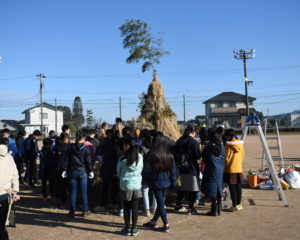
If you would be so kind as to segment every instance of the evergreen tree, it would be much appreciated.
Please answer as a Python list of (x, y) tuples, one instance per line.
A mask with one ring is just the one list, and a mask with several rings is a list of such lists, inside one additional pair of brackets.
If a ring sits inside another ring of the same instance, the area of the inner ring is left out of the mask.
[(87, 110), (86, 119), (86, 123), (88, 127), (92, 127), (93, 123), (94, 123), (93, 110)]
[(64, 124), (68, 125), (72, 133), (74, 133), (76, 131), (74, 122), (73, 121), (72, 117), (73, 115), (70, 107), (66, 106), (57, 106), (57, 109), (62, 111), (64, 112), (63, 115), (63, 120)]
[(85, 120), (83, 113), (83, 108), (82, 104), (81, 99), (78, 95), (77, 97), (75, 97), (73, 105), (73, 114), (72, 119), (75, 125), (76, 129), (79, 129), (81, 127)]

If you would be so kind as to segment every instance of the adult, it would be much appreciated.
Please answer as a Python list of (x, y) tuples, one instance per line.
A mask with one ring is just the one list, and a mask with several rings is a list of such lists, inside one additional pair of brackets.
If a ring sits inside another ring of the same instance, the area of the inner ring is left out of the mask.
[(25, 140), (24, 145), (24, 157), (27, 164), (26, 164), (28, 168), (28, 177), (29, 185), (33, 187), (36, 187), (38, 182), (37, 167), (37, 163), (36, 161), (39, 154), (38, 141), (41, 135), (42, 135), (40, 131), (36, 130)]
[(243, 177), (242, 174), (243, 169), (242, 168), (242, 163), (244, 159), (245, 154), (244, 153), (244, 148), (243, 141), (239, 141), (233, 129), (226, 129), (224, 136), (227, 141), (225, 147), (226, 153), (226, 157), (224, 175), (224, 183), (228, 184), (232, 201), (232, 206), (229, 211), (238, 211), (243, 209), (243, 206), (241, 204), (242, 190), (241, 186)]
[(62, 173), (62, 177), (68, 177), (69, 181), (70, 195), (70, 210), (68, 215), (71, 217), (75, 217), (76, 206), (77, 192), (77, 188), (79, 184), (81, 191), (83, 213), (82, 216), (85, 217), (90, 215), (91, 213), (88, 206), (87, 189), (88, 178), (93, 179), (94, 175), (92, 167), (92, 163), (89, 150), (84, 144), (85, 140), (86, 140), (86, 136), (85, 132), (81, 131), (76, 131), (76, 138), (75, 143), (70, 144), (64, 166), (64, 172)]
[(225, 161), (225, 149), (223, 144), (222, 137), (215, 131), (210, 131), (208, 136), (209, 142), (204, 148), (202, 154), (202, 158), (205, 165), (203, 177), (201, 185), (201, 190), (203, 194), (207, 197), (211, 198), (211, 211), (206, 214), (212, 216), (216, 216), (221, 215), (221, 207), (223, 192), (223, 176)]
[(170, 142), (167, 137), (163, 136), (157, 136), (150, 150), (146, 155), (147, 161), (145, 161), (145, 165), (142, 174), (149, 186), (149, 187), (153, 192), (157, 202), (157, 208), (155, 212), (154, 216), (150, 222), (144, 224), (145, 227), (158, 228), (157, 222), (160, 216), (164, 224), (163, 228), (164, 232), (170, 232), (170, 226), (168, 221), (167, 214), (165, 206), (165, 200), (168, 188), (175, 186), (176, 182), (176, 167), (171, 149)]
[(6, 229), (6, 224), (10, 209), (12, 203), (20, 199), (18, 194), (19, 190), (18, 173), (16, 166), (12, 157), (8, 152), (8, 147), (4, 144), (0, 138), (0, 240), (8, 240), (9, 238), (8, 233)]
[[(186, 127), (185, 131), (182, 137), (180, 137), (175, 146), (175, 157), (176, 163), (179, 169), (180, 180), (181, 184), (180, 189), (177, 196), (176, 205), (176, 210), (181, 211), (183, 207), (182, 208), (181, 202), (184, 196), (187, 196), (188, 200), (189, 208), (188, 214), (191, 215), (197, 214), (196, 208), (195, 210), (194, 205), (196, 198), (196, 194), (200, 191), (199, 172), (199, 165), (198, 160), (200, 159), (201, 155), (199, 143), (194, 138), (196, 135), (196, 131), (195, 127), (190, 125)], [(183, 160), (182, 159), (184, 156), (184, 163), (179, 161)]]

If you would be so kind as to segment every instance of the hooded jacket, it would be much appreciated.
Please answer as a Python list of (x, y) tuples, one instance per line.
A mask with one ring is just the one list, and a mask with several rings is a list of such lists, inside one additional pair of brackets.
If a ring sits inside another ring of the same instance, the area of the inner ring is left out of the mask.
[(179, 169), (180, 174), (189, 174), (193, 176), (198, 176), (199, 174), (199, 166), (198, 161), (201, 157), (200, 147), (199, 142), (196, 141), (193, 137), (189, 136), (185, 137), (182, 137), (178, 139), (174, 148), (175, 156), (181, 148), (183, 151), (187, 156), (187, 160), (189, 163), (189, 169), (185, 170)]
[(244, 153), (244, 148), (243, 141), (237, 140), (238, 139), (233, 139), (233, 140), (226, 142), (225, 148), (226, 152), (225, 170), (223, 171), (226, 173), (242, 173), (242, 163), (244, 159), (245, 154)]
[(12, 157), (8, 152), (8, 149), (6, 145), (0, 145), (0, 195), (9, 194), (16, 195), (19, 191), (18, 172), (14, 161)]
[(120, 181), (120, 189), (123, 191), (136, 190), (140, 190), (141, 188), (142, 179), (143, 161), (143, 156), (140, 154), (138, 154), (138, 161), (136, 164), (135, 162), (130, 166), (127, 165), (127, 159), (121, 159), (118, 161), (117, 168), (117, 174)]
[(88, 147), (83, 144), (81, 144), (78, 149), (78, 146), (77, 147), (75, 143), (73, 143), (69, 145), (67, 152), (65, 161), (64, 168), (67, 172), (78, 171), (84, 171), (88, 174), (93, 171), (92, 167), (92, 163), (89, 150)]

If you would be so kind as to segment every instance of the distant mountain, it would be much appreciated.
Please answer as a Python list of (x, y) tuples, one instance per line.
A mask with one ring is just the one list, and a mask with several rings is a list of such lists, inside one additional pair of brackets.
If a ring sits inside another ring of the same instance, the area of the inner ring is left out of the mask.
[(291, 113), (293, 113), (300, 114), (300, 110), (296, 110)]
[(278, 114), (270, 116), (268, 117), (283, 117), (289, 114), (300, 114), (300, 110), (294, 110), (293, 112), (287, 113)]

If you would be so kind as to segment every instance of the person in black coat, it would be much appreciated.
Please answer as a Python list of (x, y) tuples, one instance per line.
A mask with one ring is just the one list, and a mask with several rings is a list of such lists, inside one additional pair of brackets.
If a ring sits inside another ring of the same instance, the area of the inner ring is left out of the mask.
[(37, 168), (37, 164), (36, 160), (39, 154), (38, 141), (41, 135), (42, 135), (40, 131), (39, 130), (35, 130), (32, 135), (31, 135), (25, 140), (24, 145), (24, 157), (26, 162), (28, 179), (29, 185), (33, 186), (31, 187), (35, 187), (38, 182), (38, 177), (37, 172), (38, 174)]
[(223, 193), (223, 177), (225, 162), (225, 149), (223, 144), (222, 137), (215, 131), (209, 131), (209, 142), (204, 148), (202, 154), (205, 165), (201, 187), (202, 193), (207, 197), (211, 198), (211, 211), (206, 214), (212, 216), (216, 216), (221, 215), (221, 204)]
[[(175, 153), (175, 158), (177, 166), (179, 170), (181, 185), (180, 189), (178, 192), (176, 203), (176, 210), (181, 211), (185, 209), (181, 206), (181, 202), (184, 196), (188, 197), (189, 207), (189, 214), (197, 214), (197, 212), (194, 208), (194, 203), (196, 199), (196, 193), (200, 191), (199, 172), (199, 165), (198, 160), (200, 159), (201, 155), (199, 142), (194, 139), (196, 135), (196, 130), (194, 126), (187, 126), (182, 137), (177, 141), (174, 149)], [(180, 161), (184, 156), (185, 162), (185, 167)]]
[(68, 183), (66, 179), (61, 177), (64, 170), (64, 164), (66, 160), (67, 155), (67, 151), (69, 144), (69, 135), (66, 133), (61, 133), (60, 137), (57, 140), (52, 152), (53, 156), (55, 160), (55, 167), (54, 172), (56, 184), (56, 196), (59, 200), (59, 202), (61, 205), (60, 207), (64, 209), (67, 207), (67, 195)]

